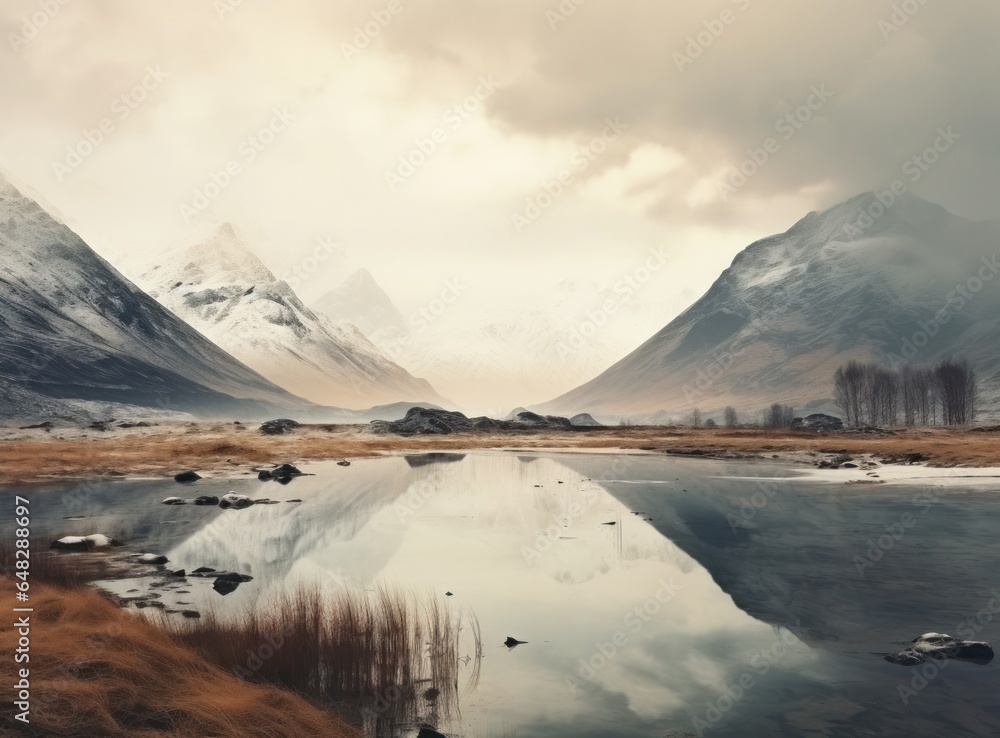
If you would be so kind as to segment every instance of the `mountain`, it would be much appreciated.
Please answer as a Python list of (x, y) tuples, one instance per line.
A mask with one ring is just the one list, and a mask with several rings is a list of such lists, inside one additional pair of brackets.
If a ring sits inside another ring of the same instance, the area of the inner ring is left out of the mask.
[(336, 321), (349, 323), (355, 326), (376, 345), (381, 347), (402, 340), (409, 334), (409, 329), (400, 311), (366, 268), (362, 268), (355, 271), (336, 287), (312, 303), (312, 308)]
[(353, 325), (337, 322), (306, 307), (286, 282), (277, 279), (244, 243), (234, 228), (227, 223), (203, 242), (168, 257), (165, 262), (143, 274), (139, 280), (160, 303), (234, 356), (273, 382), (318, 403), (353, 408), (406, 401), (445, 402), (425, 380), (415, 378), (384, 355)]
[(293, 411), (310, 412), (316, 406), (277, 387), (229, 355), (149, 297), (94, 252), (80, 237), (0, 175), (0, 390), (0, 417), (25, 418), (62, 414), (86, 416), (101, 412), (134, 412), (140, 407), (153, 414), (188, 412), (204, 416), (262, 416)]
[(753, 412), (778, 401), (801, 409), (836, 409), (831, 401), (834, 369), (851, 358), (920, 365), (951, 355), (967, 356), (981, 375), (984, 406), (996, 409), (1000, 396), (1000, 266), (1000, 225), (966, 220), (907, 192), (887, 209), (874, 193), (866, 193), (825, 211), (810, 213), (785, 233), (760, 240), (743, 250), (701, 299), (630, 354), (592, 380), (536, 409), (552, 413), (591, 412), (600, 415), (641, 415), (662, 410), (682, 412), (695, 407), (712, 413), (728, 405)]

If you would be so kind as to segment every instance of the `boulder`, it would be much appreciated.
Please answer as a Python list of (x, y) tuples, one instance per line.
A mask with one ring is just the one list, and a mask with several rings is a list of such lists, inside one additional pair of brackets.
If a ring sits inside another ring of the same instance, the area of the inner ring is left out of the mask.
[(182, 483), (192, 483), (202, 478), (202, 477), (193, 471), (185, 471), (174, 476), (175, 482)]
[(928, 659), (943, 660), (951, 659), (984, 665), (990, 663), (994, 657), (994, 651), (989, 643), (980, 641), (963, 641), (949, 635), (931, 632), (924, 634), (913, 640), (908, 647), (897, 653), (886, 655), (885, 660), (898, 665), (913, 666), (922, 663)]
[(255, 503), (252, 499), (244, 495), (239, 495), (233, 492), (229, 492), (221, 498), (218, 504), (220, 508), (227, 509), (233, 508), (238, 509), (243, 509), (251, 506)]
[(351, 462), (346, 460), (342, 460), (337, 462), (337, 466), (347, 467), (351, 465)]
[(169, 559), (165, 556), (148, 553), (138, 555), (136, 560), (140, 563), (155, 565), (168, 563)]
[(815, 413), (802, 418), (795, 418), (792, 422), (791, 428), (797, 430), (802, 430), (820, 432), (826, 432), (839, 431), (844, 429), (844, 424), (841, 418), (820, 413)]
[(287, 419), (277, 419), (264, 422), (260, 427), (260, 433), (267, 435), (281, 435), (289, 433), (302, 425), (295, 420)]
[(214, 496), (207, 496), (203, 495), (198, 497), (193, 500), (193, 504), (201, 506), (213, 506), (218, 505), (220, 501), (218, 497)]
[(187, 500), (177, 497), (168, 497), (162, 501), (162, 504), (171, 505), (183, 505), (187, 504)]

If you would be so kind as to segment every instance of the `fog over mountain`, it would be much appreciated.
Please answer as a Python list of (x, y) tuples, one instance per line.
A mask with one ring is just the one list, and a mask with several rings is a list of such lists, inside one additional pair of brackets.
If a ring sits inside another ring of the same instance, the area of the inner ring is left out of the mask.
[(753, 413), (776, 401), (801, 409), (836, 410), (831, 402), (834, 370), (849, 359), (874, 360), (893, 366), (928, 364), (948, 355), (968, 357), (981, 376), (984, 409), (993, 414), (1000, 399), (1000, 279), (1000, 225), (963, 219), (912, 194), (866, 193), (825, 211), (810, 213), (786, 232), (747, 246), (701, 299), (639, 347), (596, 378), (542, 406), (548, 412), (590, 412), (600, 415), (642, 415), (664, 410), (679, 415), (696, 407), (714, 413), (728, 404)]

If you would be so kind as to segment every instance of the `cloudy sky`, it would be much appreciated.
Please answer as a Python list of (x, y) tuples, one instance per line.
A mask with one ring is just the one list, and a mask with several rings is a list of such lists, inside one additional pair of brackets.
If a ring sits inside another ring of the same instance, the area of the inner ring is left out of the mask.
[[(199, 235), (228, 220), (251, 232), (264, 260), (280, 275), (300, 267), (326, 237), (372, 271), (405, 310), (433, 297), (454, 276), (504, 300), (500, 286), (549, 284), (569, 276), (609, 283), (642, 263), (650, 248), (666, 246), (672, 260), (653, 288), (666, 295), (703, 291), (741, 248), (759, 237), (785, 229), (805, 213), (903, 177), (913, 191), (962, 215), (984, 219), (993, 215), (1000, 172), (998, 91), (1000, 6), (988, 0), (864, 0), (660, 2), (649, 0), (508, 0), (488, 3), (463, 0), (242, 1), (6, 0), (0, 12), (5, 47), (0, 50), (0, 169), (53, 205), (97, 250), (122, 265)], [(903, 166), (949, 128), (961, 138), (913, 183)], [(302, 289), (308, 298), (322, 292), (328, 278), (320, 267)], [(751, 177), (733, 177), (752, 151), (761, 164), (745, 166)]]

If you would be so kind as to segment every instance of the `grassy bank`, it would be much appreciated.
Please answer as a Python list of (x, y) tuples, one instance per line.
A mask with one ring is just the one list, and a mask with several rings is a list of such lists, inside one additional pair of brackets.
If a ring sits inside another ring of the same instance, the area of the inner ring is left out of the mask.
[[(30, 664), (15, 664), (13, 658), (3, 659), (0, 676), (10, 686), (17, 682), (16, 668), (27, 665), (31, 670), (30, 726), (19, 723), (9, 709), (0, 718), (0, 735), (131, 738), (294, 737), (361, 738), (363, 726), (370, 735), (421, 718), (436, 722), (452, 711), (457, 691), (457, 624), (445, 606), (381, 590), (374, 594), (342, 592), (331, 598), (311, 590), (292, 593), (263, 612), (223, 620), (208, 614), (198, 621), (145, 617), (120, 606), (86, 585), (101, 569), (73, 554), (56, 555), (45, 552), (32, 556)], [(0, 587), (5, 603), (14, 606), (13, 548), (7, 544), (0, 551), (3, 572)], [(0, 624), (0, 649), (12, 655), (20, 636), (9, 617)]]

